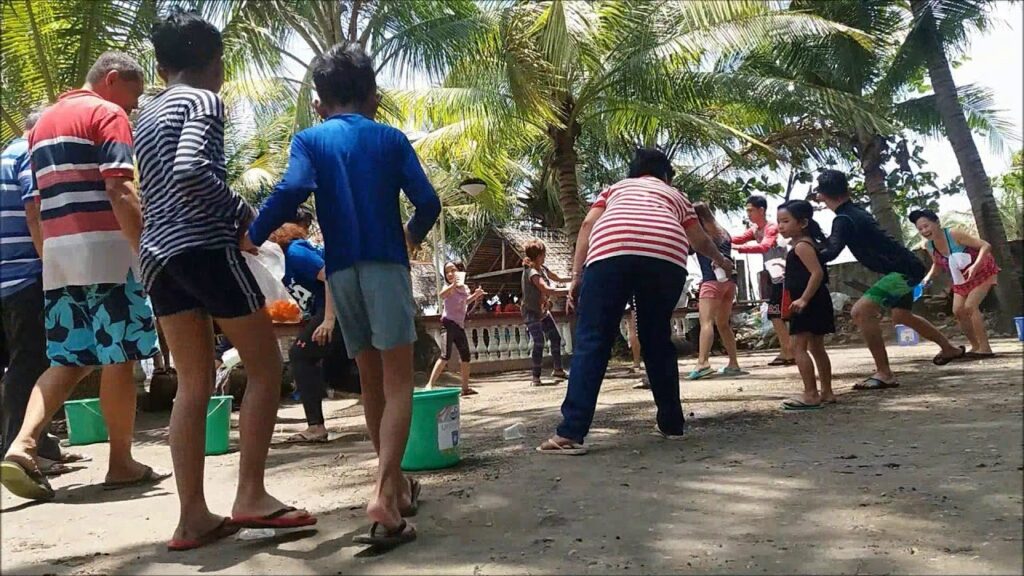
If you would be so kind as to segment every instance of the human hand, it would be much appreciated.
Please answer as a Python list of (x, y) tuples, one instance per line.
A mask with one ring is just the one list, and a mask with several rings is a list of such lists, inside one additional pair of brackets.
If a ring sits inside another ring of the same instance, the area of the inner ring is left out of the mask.
[(246, 252), (254, 255), (258, 254), (259, 250), (258, 246), (255, 245), (250, 238), (248, 232), (245, 232), (241, 237), (239, 243), (239, 247), (242, 252)]
[(412, 236), (407, 228), (405, 228), (404, 231), (405, 240), (409, 254), (413, 256), (417, 255), (419, 251), (421, 243), (415, 242), (412, 237)]
[(975, 273), (977, 264), (974, 264), (964, 270), (964, 278), (969, 281)]
[(800, 314), (807, 307), (808, 303), (804, 298), (799, 298), (791, 303), (790, 308), (790, 312), (793, 314)]
[(319, 325), (314, 331), (312, 337), (313, 341), (322, 346), (325, 346), (331, 342), (336, 324), (335, 320), (332, 317), (329, 322), (325, 317), (324, 322)]
[(730, 276), (735, 273), (735, 266), (732, 260), (727, 258), (723, 258), (723, 262), (716, 264), (721, 268)]

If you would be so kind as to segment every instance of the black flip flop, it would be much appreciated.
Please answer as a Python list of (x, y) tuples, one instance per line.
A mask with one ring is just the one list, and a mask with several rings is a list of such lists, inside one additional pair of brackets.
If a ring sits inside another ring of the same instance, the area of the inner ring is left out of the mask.
[(402, 517), (413, 517), (417, 515), (418, 511), (420, 493), (422, 488), (421, 483), (413, 478), (409, 477), (409, 484), (411, 496), (410, 497), (410, 505), (407, 509), (401, 510)]
[(415, 528), (410, 525), (403, 519), (399, 525), (394, 530), (389, 530), (377, 522), (373, 523), (368, 534), (353, 537), (354, 543), (374, 546), (380, 548), (390, 549), (415, 540), (417, 536)]
[(36, 467), (29, 468), (17, 461), (8, 459), (0, 463), (0, 483), (12, 493), (24, 499), (49, 501), (54, 499), (55, 493), (43, 473)]
[(891, 382), (886, 382), (874, 377), (869, 377), (853, 386), (853, 390), (876, 390), (894, 388), (898, 387), (899, 383), (895, 381)]
[(959, 346), (960, 354), (956, 356), (950, 357), (946, 357), (942, 356), (941, 352), (933, 358), (933, 363), (938, 366), (942, 366), (946, 365), (955, 360), (959, 360), (965, 358), (967, 354), (965, 346)]
[(988, 359), (996, 357), (998, 355), (995, 353), (989, 353), (971, 352), (969, 351), (964, 354), (964, 359)]

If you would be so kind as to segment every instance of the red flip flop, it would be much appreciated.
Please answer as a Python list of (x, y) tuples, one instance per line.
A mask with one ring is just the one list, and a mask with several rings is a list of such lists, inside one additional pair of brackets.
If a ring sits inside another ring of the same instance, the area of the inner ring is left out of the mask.
[(305, 511), (302, 515), (291, 517), (284, 517), (285, 515), (298, 510), (297, 508), (291, 506), (287, 506), (270, 514), (259, 517), (232, 517), (231, 523), (240, 527), (247, 528), (294, 528), (314, 525), (318, 522), (316, 517)]
[(168, 551), (184, 551), (196, 549), (207, 545), (237, 533), (241, 528), (233, 524), (226, 516), (216, 527), (194, 539), (172, 539), (167, 545)]

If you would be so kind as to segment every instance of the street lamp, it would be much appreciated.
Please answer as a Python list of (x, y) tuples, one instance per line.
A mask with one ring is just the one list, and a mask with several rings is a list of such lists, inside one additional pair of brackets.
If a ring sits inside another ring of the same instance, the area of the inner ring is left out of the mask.
[[(443, 272), (444, 263), (445, 231), (445, 220), (444, 207), (443, 204), (439, 217), (439, 238), (435, 246), (436, 259), (435, 268), (439, 277), (438, 287), (440, 288), (445, 280)], [(458, 188), (472, 198), (476, 197), (486, 189), (486, 184), (484, 180), (475, 177), (471, 177), (461, 181)], [(441, 313), (442, 302), (439, 289), (438, 294), (438, 313)]]

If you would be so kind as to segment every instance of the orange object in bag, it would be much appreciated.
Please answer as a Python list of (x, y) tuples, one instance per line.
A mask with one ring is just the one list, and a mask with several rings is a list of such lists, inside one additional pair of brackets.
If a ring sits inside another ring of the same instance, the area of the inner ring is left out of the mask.
[(301, 321), (302, 314), (300, 308), (294, 301), (288, 300), (276, 300), (267, 304), (267, 308), (272, 320), (276, 323), (297, 323)]

